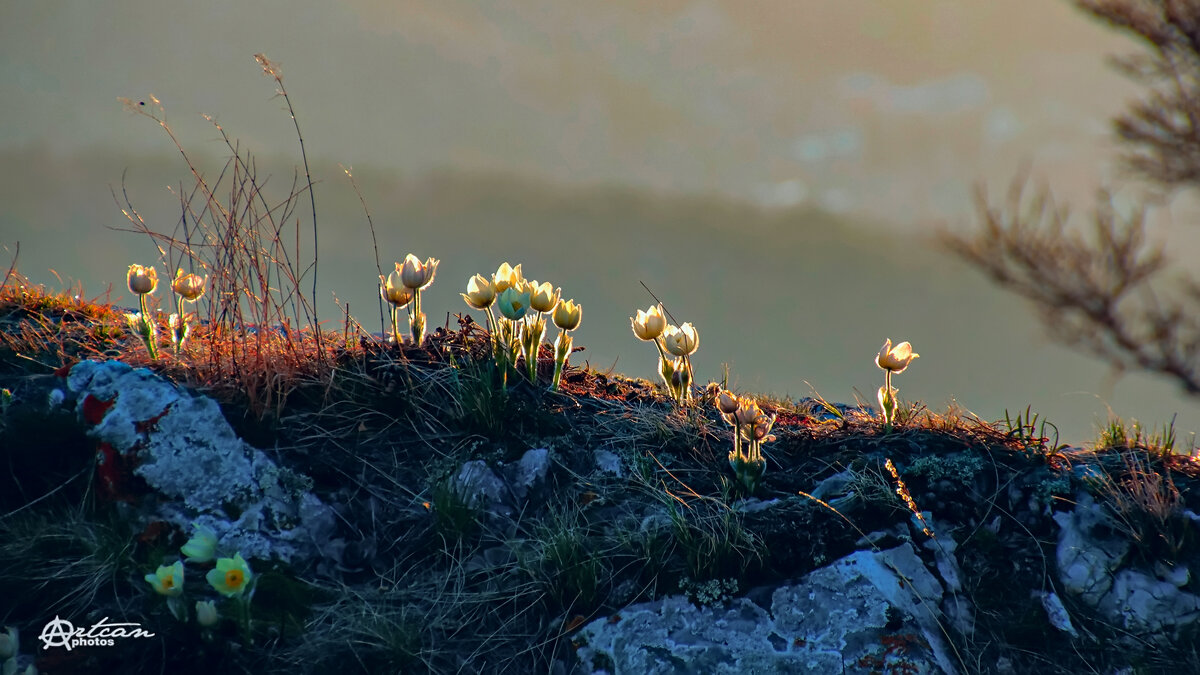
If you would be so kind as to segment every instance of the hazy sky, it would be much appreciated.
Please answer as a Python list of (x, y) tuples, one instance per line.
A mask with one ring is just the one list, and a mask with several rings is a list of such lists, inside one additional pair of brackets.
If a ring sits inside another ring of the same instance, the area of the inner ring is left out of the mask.
[(563, 181), (614, 181), (674, 191), (718, 190), (774, 206), (809, 201), (829, 210), (871, 215), (902, 226), (966, 214), (971, 182), (982, 178), (999, 185), (1027, 158), (1067, 196), (1088, 195), (1110, 171), (1107, 120), (1133, 88), (1103, 64), (1105, 54), (1130, 51), (1131, 45), (1061, 0), (755, 0), (608, 0), (604, 2), (419, 0), (322, 2), (218, 0), (190, 3), (143, 0), (15, 1), (0, 10), (0, 146), (41, 142), (64, 153), (84, 145), (165, 152), (164, 139), (143, 121), (123, 114), (115, 97), (158, 95), (182, 137), (204, 141), (214, 135), (198, 115), (206, 112), (261, 151), (292, 151), (291, 133), (251, 55), (260, 51), (281, 63), (314, 156), (353, 165), (368, 162), (420, 170), (438, 166), (510, 169)]
[[(165, 187), (187, 181), (186, 168), (164, 134), (147, 119), (125, 112), (116, 98), (158, 96), (181, 143), (217, 169), (227, 153), (205, 113), (276, 170), (298, 162), (294, 130), (252, 55), (261, 52), (280, 64), (307, 142), (321, 209), (323, 317), (339, 316), (331, 291), (369, 325), (377, 298), (361, 212), (337, 165), (355, 166), (379, 219), (384, 265), (410, 251), (444, 260), (427, 307), (462, 312), (458, 294), (468, 277), (508, 259), (560, 284), (588, 308), (575, 344), (589, 344), (587, 358), (633, 375), (652, 376), (652, 353), (630, 335), (626, 317), (648, 304), (638, 280), (671, 290), (672, 304), (704, 334), (701, 377), (719, 377), (720, 363), (731, 362), (737, 379), (759, 390), (806, 395), (809, 381), (836, 401), (874, 390), (872, 357), (884, 337), (912, 340), (924, 357), (904, 378), (904, 393), (939, 407), (953, 396), (992, 420), (1032, 402), (1079, 441), (1112, 409), (1158, 423), (1183, 410), (1182, 429), (1195, 430), (1195, 404), (1161, 379), (1128, 377), (1115, 389), (1102, 364), (1048, 344), (1031, 311), (944, 254), (913, 250), (922, 243), (859, 244), (867, 253), (830, 270), (838, 250), (798, 245), (783, 251), (750, 237), (720, 239), (711, 227), (740, 231), (761, 214), (744, 204), (704, 215), (736, 214), (688, 233), (706, 260), (673, 260), (671, 245), (652, 251), (643, 244), (650, 226), (687, 232), (697, 212), (686, 205), (715, 194), (766, 207), (815, 207), (862, 226), (929, 233), (936, 225), (971, 226), (971, 188), (977, 181), (1002, 190), (1024, 160), (1078, 211), (1086, 211), (1093, 192), (1116, 175), (1109, 121), (1139, 90), (1106, 65), (1106, 55), (1134, 52), (1137, 46), (1060, 0), (540, 0), (473, 2), (462, 0), (210, 0), (184, 3), (159, 0), (5, 0), (0, 12), (0, 244), (21, 241), (20, 269), (35, 281), (54, 284), (51, 267), (93, 292), (122, 288), (125, 266), (156, 254), (147, 238), (110, 232), (123, 221), (108, 191), (129, 168), (133, 199), (157, 227), (170, 229), (180, 209)], [(568, 237), (537, 261), (524, 243), (488, 227), (506, 217), (526, 219), (508, 226), (566, 232), (587, 222), (603, 236), (605, 214), (625, 222), (628, 241), (595, 240), (630, 257), (580, 260)], [(459, 177), (484, 171), (525, 176), (516, 200), (493, 218), (477, 181), (421, 183), (420, 175), (441, 169)], [(1176, 260), (1195, 260), (1200, 232), (1176, 207), (1175, 219), (1157, 218), (1151, 235), (1161, 239), (1171, 227)], [(739, 324), (709, 294), (714, 272), (728, 298), (750, 298), (760, 313)], [(741, 256), (759, 274), (753, 281), (727, 266), (723, 255)], [(904, 268), (880, 289), (881, 259)], [(768, 329), (772, 314), (785, 314), (786, 329)], [(600, 183), (628, 189), (587, 193)], [(616, 194), (612, 210), (594, 194)], [(654, 192), (687, 196), (654, 202)], [(453, 185), (477, 191), (465, 200)]]

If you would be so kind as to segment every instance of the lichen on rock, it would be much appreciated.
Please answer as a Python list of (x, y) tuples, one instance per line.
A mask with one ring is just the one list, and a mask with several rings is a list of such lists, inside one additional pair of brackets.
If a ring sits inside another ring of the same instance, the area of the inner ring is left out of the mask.
[(185, 528), (196, 520), (214, 529), (224, 549), (240, 551), (244, 557), (290, 561), (319, 555), (336, 556), (337, 542), (331, 541), (335, 526), (333, 512), (306, 488), (311, 482), (288, 469), (279, 467), (269, 456), (240, 439), (224, 417), (219, 405), (208, 397), (193, 395), (149, 370), (110, 360), (105, 362), (83, 361), (70, 368), (67, 386), (81, 401), (90, 396), (107, 404), (106, 411), (88, 433), (136, 462), (134, 472), (162, 497), (156, 516)]

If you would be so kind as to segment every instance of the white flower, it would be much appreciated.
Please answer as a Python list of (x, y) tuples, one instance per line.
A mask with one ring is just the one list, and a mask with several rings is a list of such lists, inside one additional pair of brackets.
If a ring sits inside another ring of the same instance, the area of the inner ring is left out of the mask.
[(423, 264), (416, 256), (410, 253), (406, 257), (403, 263), (399, 268), (403, 285), (408, 288), (418, 290), (426, 288), (433, 282), (437, 267), (440, 261), (429, 257)]
[(532, 288), (531, 292), (530, 303), (532, 309), (539, 312), (548, 312), (552, 310), (560, 299), (561, 289), (555, 289), (550, 282), (544, 282), (539, 284), (534, 280), (531, 284)]
[(492, 305), (496, 296), (496, 286), (488, 279), (479, 274), (477, 274), (468, 281), (467, 294), (460, 294), (468, 305), (476, 309), (486, 309)]
[(685, 323), (678, 327), (668, 326), (664, 334), (664, 346), (668, 352), (680, 357), (692, 355), (698, 349), (698, 334), (690, 323)]
[(528, 292), (522, 293), (517, 291), (515, 287), (510, 287), (501, 293), (497, 301), (498, 307), (502, 316), (512, 321), (516, 321), (524, 317), (530, 308), (530, 295)]
[(666, 320), (659, 305), (655, 305), (644, 311), (639, 309), (636, 316), (631, 318), (631, 326), (636, 336), (642, 341), (651, 341), (662, 335), (666, 325)]
[(881, 368), (896, 373), (902, 373), (912, 361), (920, 356), (913, 352), (911, 344), (907, 341), (901, 342), (893, 348), (889, 337), (877, 356), (876, 363)]
[(218, 558), (215, 569), (209, 571), (206, 575), (206, 579), (213, 588), (226, 597), (241, 597), (253, 579), (253, 574), (247, 563), (237, 552), (233, 558)]
[(558, 303), (554, 310), (553, 321), (558, 328), (567, 331), (576, 329), (579, 325), (581, 320), (581, 307), (572, 300), (566, 300)]
[(519, 264), (514, 267), (510, 266), (508, 262), (503, 262), (493, 276), (495, 291), (498, 296), (506, 290), (520, 285), (523, 280), (522, 271), (522, 265)]
[(127, 281), (131, 292), (140, 295), (144, 295), (155, 291), (157, 283), (157, 270), (151, 266), (144, 266), (135, 264), (129, 266), (127, 274)]

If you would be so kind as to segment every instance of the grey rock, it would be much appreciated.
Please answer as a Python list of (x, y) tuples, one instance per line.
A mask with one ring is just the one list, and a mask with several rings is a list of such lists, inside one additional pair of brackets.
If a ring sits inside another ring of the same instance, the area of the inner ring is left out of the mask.
[(526, 451), (518, 461), (513, 465), (506, 467), (504, 472), (513, 496), (516, 500), (521, 501), (525, 500), (531, 491), (544, 484), (551, 464), (550, 451), (546, 448), (539, 448)]
[(923, 541), (922, 547), (934, 554), (937, 571), (946, 585), (946, 591), (955, 594), (962, 590), (961, 573), (955, 554), (958, 545), (949, 529), (943, 521), (938, 521), (928, 512), (923, 512), (926, 524), (936, 536)]
[(309, 479), (277, 465), (267, 455), (238, 438), (214, 400), (189, 393), (145, 368), (134, 369), (118, 361), (83, 361), (70, 368), (67, 385), (81, 400), (90, 395), (113, 404), (88, 434), (112, 446), (119, 453), (138, 456), (135, 473), (164, 498), (155, 516), (177, 525), (190, 533), (193, 520), (209, 526), (217, 533), (222, 551), (262, 559), (277, 558), (291, 563), (316, 556), (337, 557), (340, 543), (333, 539), (336, 524), (333, 511), (308, 490)]
[(599, 619), (581, 629), (579, 654), (586, 672), (635, 673), (867, 673), (873, 669), (867, 663), (873, 658), (900, 658), (883, 654), (880, 639), (893, 634), (887, 627), (897, 614), (906, 617), (897, 632), (922, 635), (902, 657), (918, 673), (955, 672), (938, 625), (942, 589), (908, 543), (883, 552), (859, 551), (805, 576), (798, 584), (781, 586), (772, 591), (770, 611), (746, 598), (736, 598), (723, 607), (697, 607), (678, 595), (621, 609), (619, 620)]
[(1059, 596), (1052, 592), (1033, 591), (1032, 595), (1040, 599), (1049, 621), (1056, 629), (1075, 638), (1079, 636), (1072, 623), (1069, 615)]
[(1171, 583), (1159, 580), (1135, 570), (1123, 569), (1116, 574), (1110, 592), (1103, 597), (1097, 608), (1101, 615), (1118, 626), (1133, 633), (1164, 641), (1174, 640), (1178, 634), (1178, 629), (1195, 624), (1200, 618), (1200, 597), (1183, 591)]
[(1151, 573), (1124, 567), (1132, 544), (1118, 534), (1105, 507), (1096, 503), (1090, 495), (1082, 492), (1077, 498), (1074, 511), (1057, 513), (1054, 517), (1060, 528), (1056, 559), (1060, 579), (1068, 592), (1078, 595), (1083, 602), (1097, 611), (1102, 619), (1134, 634), (1157, 640), (1173, 640), (1181, 628), (1196, 624), (1200, 619), (1200, 597), (1182, 590), (1177, 584), (1180, 577), (1177, 571), (1169, 571), (1169, 580), (1158, 579)]
[(754, 513), (768, 510), (783, 503), (780, 499), (775, 498), (768, 500), (763, 500), (752, 497), (751, 498), (740, 500), (733, 505), (732, 509), (737, 512), (744, 513)]
[(1090, 494), (1080, 492), (1076, 499), (1076, 506), (1072, 511), (1055, 513), (1054, 519), (1060, 528), (1056, 553), (1056, 560), (1060, 578), (1067, 592), (1079, 596), (1090, 606), (1096, 606), (1112, 587), (1113, 575), (1125, 559), (1129, 551), (1129, 542), (1107, 533), (1111, 532), (1111, 519), (1103, 505), (1097, 504)]
[(472, 507), (490, 510), (498, 510), (504, 513), (511, 513), (511, 508), (506, 502), (508, 488), (505, 482), (482, 460), (471, 460), (463, 464), (454, 480), (456, 489), (464, 496), (466, 503)]
[(846, 489), (854, 480), (855, 476), (851, 471), (847, 470), (828, 477), (820, 482), (810, 493), (815, 498), (827, 501), (835, 497), (845, 495), (847, 491)]
[(1155, 573), (1159, 578), (1172, 584), (1178, 588), (1181, 588), (1187, 585), (1190, 579), (1190, 572), (1188, 566), (1183, 564), (1173, 565), (1169, 565), (1161, 561), (1155, 562)]
[(619, 456), (612, 452), (597, 448), (594, 452), (594, 457), (597, 467), (601, 472), (610, 474), (618, 478), (623, 478), (625, 475), (625, 470)]

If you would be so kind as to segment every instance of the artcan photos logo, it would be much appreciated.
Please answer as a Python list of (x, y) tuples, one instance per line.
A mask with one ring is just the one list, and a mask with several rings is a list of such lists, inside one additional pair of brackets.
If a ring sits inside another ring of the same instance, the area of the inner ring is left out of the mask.
[(79, 647), (113, 646), (118, 638), (146, 638), (155, 637), (154, 633), (142, 629), (139, 623), (108, 623), (108, 617), (103, 618), (89, 628), (77, 628), (70, 622), (57, 616), (46, 624), (38, 638), (43, 642), (43, 649), (48, 650), (52, 647), (62, 647), (68, 650)]

